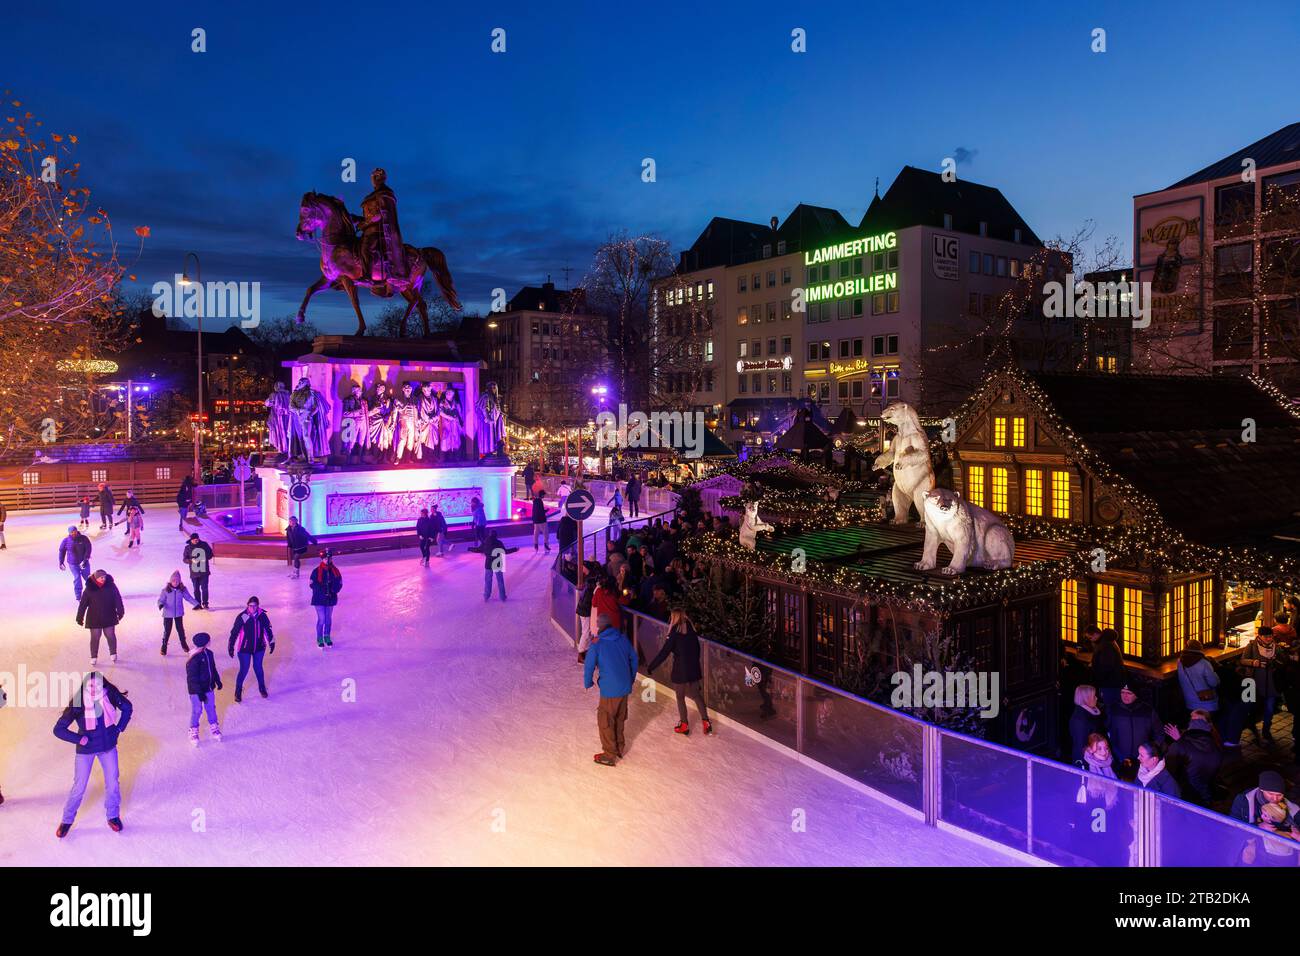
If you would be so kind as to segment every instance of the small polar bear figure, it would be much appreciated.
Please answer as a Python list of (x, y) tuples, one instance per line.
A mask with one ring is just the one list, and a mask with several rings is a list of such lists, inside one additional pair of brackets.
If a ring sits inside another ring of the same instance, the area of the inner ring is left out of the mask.
[(774, 526), (762, 521), (758, 515), (758, 502), (751, 502), (746, 505), (745, 512), (739, 532), (740, 544), (750, 550), (756, 549), (756, 537), (758, 532), (763, 531), (771, 532), (776, 530)]
[(1014, 541), (1010, 532), (997, 515), (963, 499), (957, 491), (935, 487), (924, 496), (925, 534), (922, 559), (914, 565), (917, 570), (930, 570), (936, 568), (939, 543), (946, 544), (952, 555), (951, 563), (941, 571), (946, 575), (959, 575), (970, 565), (993, 570), (1011, 568), (1014, 555)]
[(916, 411), (907, 403), (897, 402), (888, 406), (882, 413), (882, 420), (895, 426), (897, 430), (889, 449), (876, 457), (873, 465), (877, 469), (892, 467), (893, 478), (892, 499), (894, 513), (893, 524), (908, 524), (910, 508), (914, 505), (921, 521), (925, 521), (924, 496), (935, 487), (935, 478), (931, 461), (928, 440)]

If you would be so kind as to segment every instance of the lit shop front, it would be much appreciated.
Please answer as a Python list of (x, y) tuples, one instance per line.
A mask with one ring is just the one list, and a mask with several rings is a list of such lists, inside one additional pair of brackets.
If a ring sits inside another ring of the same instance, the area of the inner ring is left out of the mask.
[(901, 370), (897, 362), (875, 363), (863, 358), (842, 360), (831, 360), (822, 365), (804, 368), (805, 393), (809, 400), (821, 405), (830, 405), (834, 399), (840, 407), (854, 405), (864, 407), (873, 404), (881, 408), (900, 397)]

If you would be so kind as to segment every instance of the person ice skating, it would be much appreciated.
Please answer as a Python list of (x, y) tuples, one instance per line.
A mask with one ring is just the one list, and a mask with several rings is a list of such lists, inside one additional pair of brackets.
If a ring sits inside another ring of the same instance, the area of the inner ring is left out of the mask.
[(523, 485), (526, 494), (531, 498), (533, 495), (532, 489), (534, 484), (536, 475), (535, 470), (531, 462), (525, 465), (522, 473)]
[(598, 617), (598, 638), (589, 651), (584, 666), (584, 688), (590, 689), (593, 685), (593, 676), (597, 674), (600, 698), (597, 710), (597, 721), (602, 750), (593, 756), (596, 763), (613, 767), (625, 751), (624, 727), (628, 711), (628, 697), (633, 687), (637, 670), (637, 654), (631, 643), (620, 629), (611, 625), (607, 617), (602, 615)]
[(487, 521), (484, 507), (479, 498), (475, 497), (471, 499), (472, 525), (476, 546), (481, 548), (487, 535)]
[(611, 509), (611, 514), (614, 509), (617, 509), (621, 516), (622, 512), (623, 496), (616, 485), (610, 498), (606, 503)]
[(0, 550), (7, 550), (7, 543), (5, 537), (4, 529), (7, 518), (7, 509), (4, 504), (0, 501)]
[(300, 575), (301, 559), (305, 554), (309, 545), (318, 543), (317, 539), (300, 523), (296, 517), (290, 517), (285, 533), (286, 541), (294, 569), (290, 577), (297, 579)]
[(489, 601), (491, 597), (493, 577), (495, 574), (499, 597), (502, 602), (507, 600), (504, 577), (505, 557), (508, 551), (494, 531), (489, 531), (481, 549), (484, 556), (484, 602)]
[(213, 558), (213, 551), (210, 545), (202, 540), (198, 532), (192, 532), (183, 550), (182, 558), (189, 571), (195, 599), (204, 611), (209, 609), (209, 582)]
[(679, 722), (674, 728), (675, 732), (684, 735), (690, 734), (686, 702), (688, 696), (693, 700), (701, 720), (703, 732), (709, 736), (713, 732), (702, 692), (701, 650), (697, 634), (687, 614), (681, 610), (673, 610), (670, 617), (668, 634), (662, 648), (646, 669), (651, 673), (672, 654), (671, 682), (675, 691)]
[(94, 764), (98, 759), (104, 780), (105, 796), (105, 810), (108, 826), (117, 833), (123, 830), (117, 742), (129, 724), (133, 708), (127, 696), (96, 670), (87, 675), (56, 723), (53, 732), (56, 737), (77, 746), (74, 767), (74, 781), (64, 806), (61, 822), (56, 832), (58, 838), (64, 838), (72, 827), (84, 796)]
[(184, 523), (195, 495), (194, 488), (194, 480), (191, 475), (186, 475), (183, 479), (176, 495), (176, 503), (179, 516), (178, 525), (178, 530), (184, 532)]
[(199, 720), (201, 710), (206, 712), (211, 737), (214, 742), (222, 742), (222, 737), (216, 706), (215, 690), (223, 688), (213, 652), (209, 649), (210, 635), (205, 632), (197, 632), (193, 639), (194, 646), (186, 663), (186, 679), (191, 708), (189, 735), (192, 746), (197, 747), (199, 743)]
[(534, 552), (537, 552), (539, 535), (542, 539), (547, 554), (551, 551), (549, 544), (549, 526), (546, 505), (542, 494), (539, 490), (532, 499), (532, 524)]
[(642, 494), (642, 483), (639, 477), (634, 474), (628, 481), (626, 485), (626, 496), (628, 507), (628, 513), (629, 517), (634, 519), (640, 515), (640, 502)]
[(420, 561), (423, 566), (429, 566), (431, 545), (435, 535), (432, 519), (429, 517), (429, 508), (421, 508), (420, 515), (416, 523), (416, 532), (421, 556)]
[(91, 668), (96, 666), (101, 637), (106, 638), (111, 659), (115, 664), (118, 660), (116, 626), (124, 616), (124, 607), (122, 597), (111, 575), (102, 569), (97, 569), (87, 582), (79, 604), (76, 620), (78, 625), (86, 627), (90, 632)]
[(165, 657), (173, 626), (176, 631), (182, 650), (189, 651), (183, 624), (185, 602), (189, 601), (196, 610), (202, 606), (183, 584), (179, 571), (174, 571), (165, 587), (161, 591), (157, 602), (163, 618), (163, 634), (160, 653)]
[(142, 541), (142, 533), (144, 522), (142, 509), (132, 507), (128, 512), (126, 519), (128, 540), (128, 548), (140, 547)]
[(231, 628), (229, 642), (229, 656), (234, 657), (238, 654), (239, 666), (234, 699), (237, 703), (242, 701), (242, 688), (251, 663), (258, 684), (260, 694), (265, 699), (268, 695), (263, 667), (263, 659), (266, 652), (274, 653), (275, 644), (273, 630), (268, 615), (261, 609), (259, 599), (254, 596), (249, 598), (245, 608), (236, 618)]
[(67, 567), (73, 577), (74, 599), (80, 601), (82, 597), (83, 583), (90, 578), (90, 559), (92, 552), (92, 543), (89, 537), (83, 534), (74, 526), (69, 526), (65, 538), (61, 539), (58, 558), (60, 571)]
[(447, 542), (448, 532), (448, 524), (438, 505), (433, 504), (430, 519), (433, 536), (438, 548), (437, 555), (443, 558), (453, 547)]
[(342, 574), (333, 563), (331, 553), (327, 550), (322, 553), (320, 562), (310, 575), (311, 602), (316, 614), (316, 633), (318, 648), (332, 647), (331, 629), (333, 612), (338, 602), (338, 594), (342, 586)]
[(131, 509), (137, 509), (143, 514), (143, 507), (135, 495), (134, 490), (128, 490), (126, 497), (117, 509), (117, 515), (123, 518), (123, 521), (114, 523), (126, 523), (127, 529), (123, 536), (129, 536), (131, 533), (131, 527), (129, 521), (129, 517)]
[(615, 539), (622, 535), (624, 518), (620, 507), (616, 504), (610, 508), (608, 521), (609, 533)]
[(79, 528), (89, 528), (90, 522), (91, 502), (89, 496), (84, 496), (80, 499), (79, 506), (79, 514), (80, 518), (79, 523)]
[(99, 484), (98, 498), (99, 510), (101, 521), (101, 530), (107, 530), (113, 523), (113, 516), (115, 505), (115, 497), (109, 484), (105, 482)]

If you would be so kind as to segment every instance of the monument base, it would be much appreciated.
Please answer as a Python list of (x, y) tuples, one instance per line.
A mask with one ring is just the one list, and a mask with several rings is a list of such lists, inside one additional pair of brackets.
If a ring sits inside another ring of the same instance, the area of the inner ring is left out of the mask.
[(511, 519), (513, 465), (480, 463), (411, 468), (392, 468), (329, 470), (312, 473), (308, 482), (309, 496), (300, 503), (291, 497), (292, 478), (286, 470), (270, 467), (256, 469), (262, 483), (262, 520), (264, 534), (282, 533), (290, 516), (298, 517), (309, 531), (316, 536), (413, 528), (422, 508), (438, 504), (449, 525), (466, 525), (472, 522), (471, 500), (476, 497), (482, 502), (488, 522)]

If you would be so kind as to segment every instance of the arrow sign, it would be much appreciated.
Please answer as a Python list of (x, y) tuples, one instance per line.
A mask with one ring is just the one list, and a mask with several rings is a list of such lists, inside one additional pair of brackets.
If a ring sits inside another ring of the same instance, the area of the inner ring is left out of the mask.
[(579, 488), (573, 490), (566, 499), (564, 506), (564, 510), (567, 516), (578, 522), (584, 521), (593, 514), (595, 507), (595, 500), (587, 490)]

